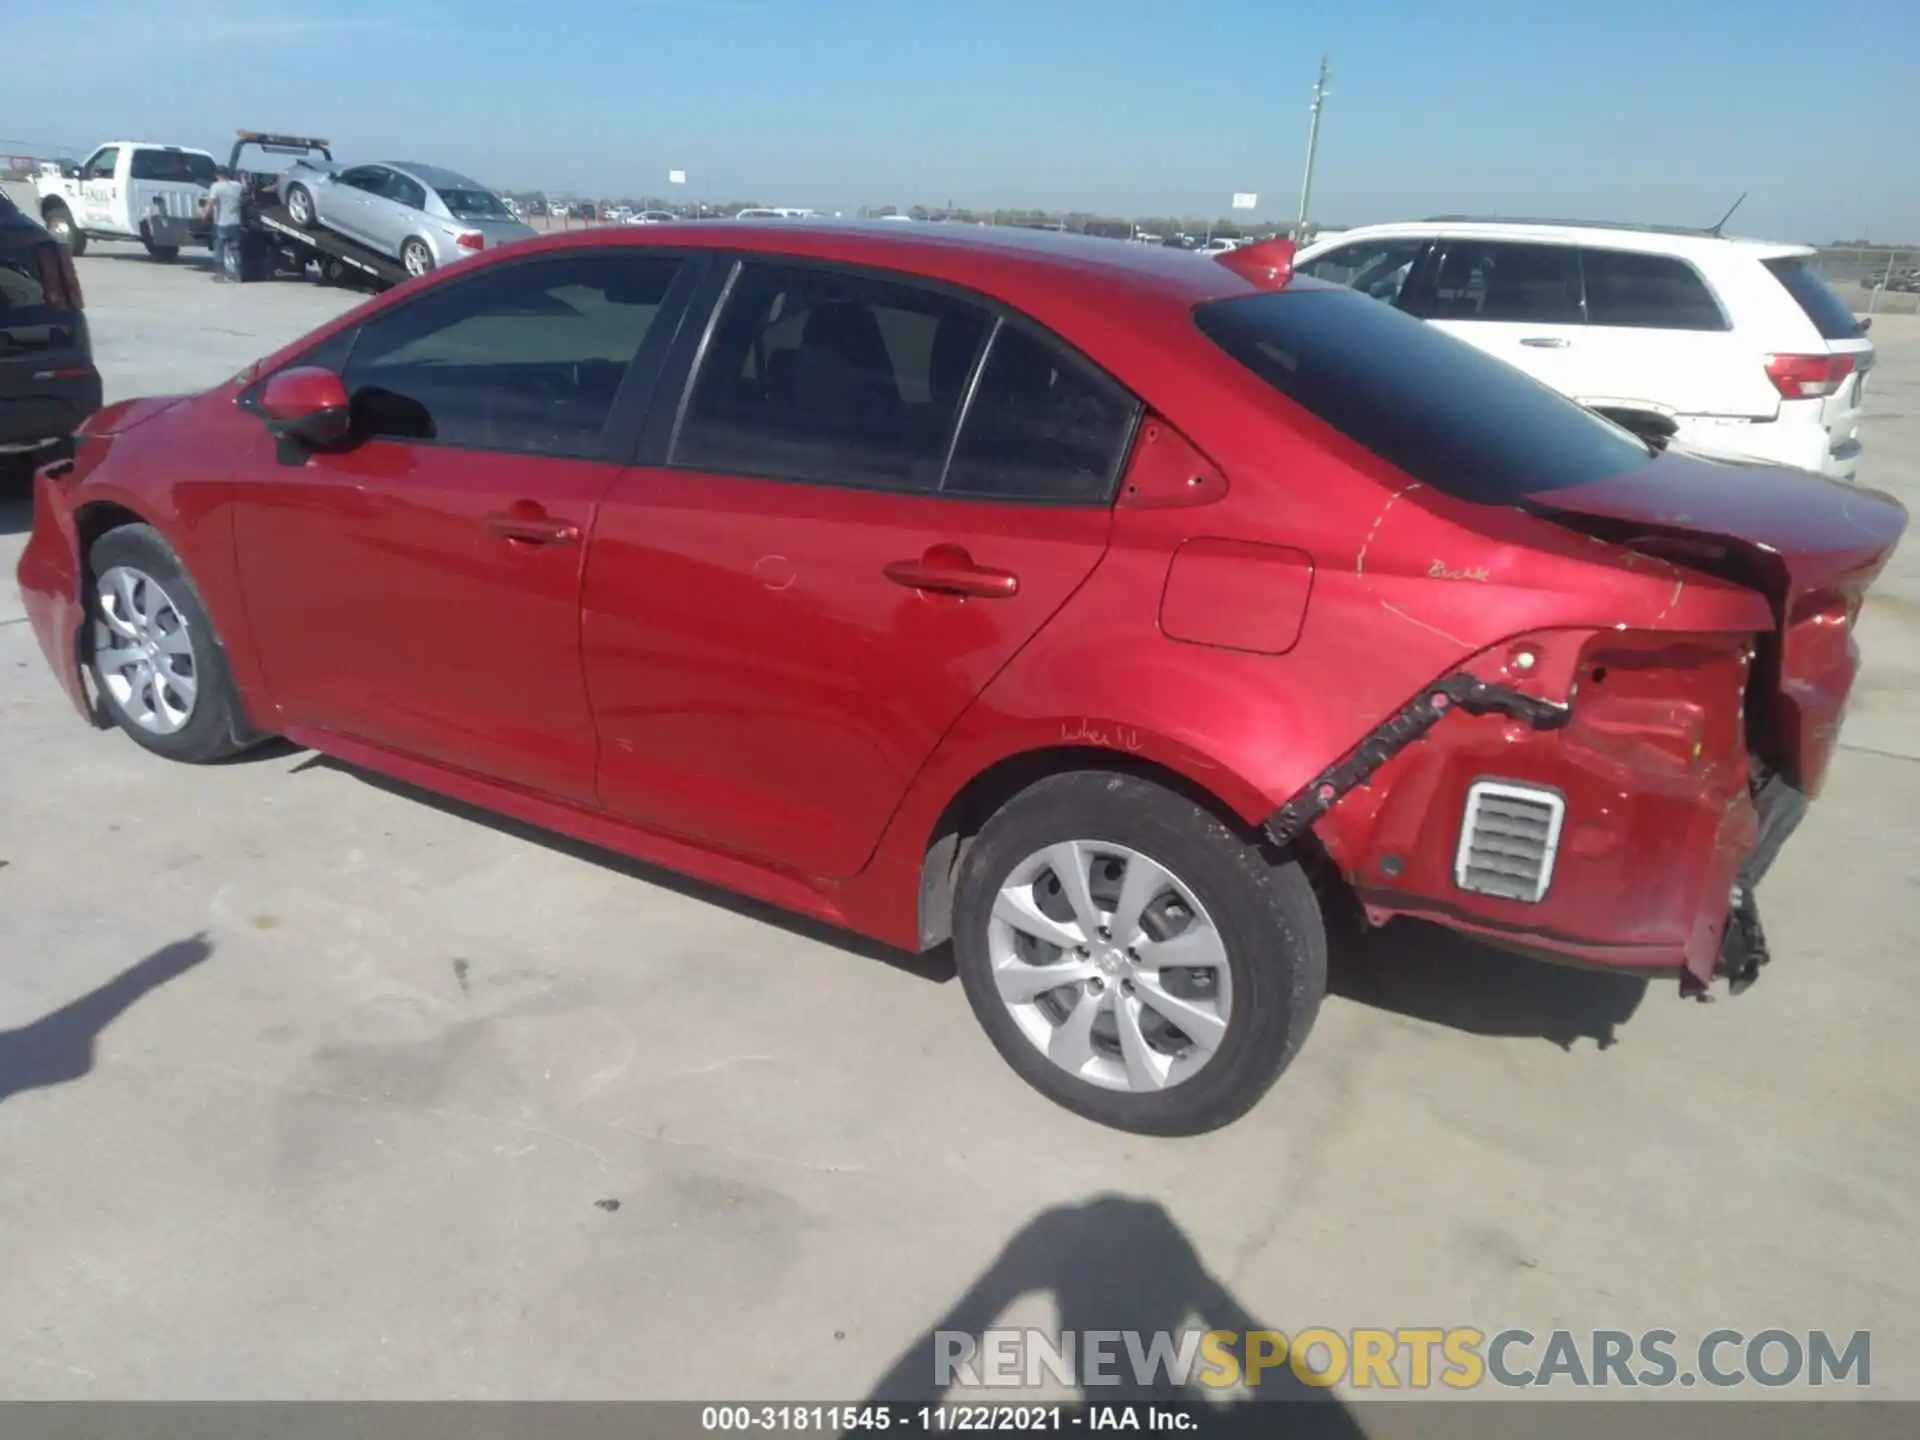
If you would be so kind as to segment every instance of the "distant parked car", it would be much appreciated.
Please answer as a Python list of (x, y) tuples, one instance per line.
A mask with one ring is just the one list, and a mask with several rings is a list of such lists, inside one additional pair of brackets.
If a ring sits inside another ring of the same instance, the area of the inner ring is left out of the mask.
[(670, 211), (660, 210), (643, 210), (629, 217), (626, 223), (635, 224), (657, 224), (674, 222), (679, 218)]
[(498, 195), (477, 182), (450, 170), (412, 163), (380, 163), (341, 168), (303, 158), (280, 181), (280, 195), (292, 220), (304, 229), (328, 229), (399, 260), (409, 274), (417, 276), (478, 253), (538, 233), (511, 214)]
[(1206, 240), (1195, 248), (1195, 253), (1206, 256), (1214, 256), (1226, 253), (1239, 247), (1242, 241), (1221, 237)]
[(1446, 217), (1434, 220), (1362, 227), (1329, 237), (1299, 252), (1299, 272), (1351, 286), (1435, 325), (1650, 439), (1720, 456), (1766, 460), (1850, 480), (1857, 470), (1862, 393), (1876, 353), (1857, 317), (1811, 267), (1812, 248), (1668, 228)]
[(0, 192), (0, 460), (21, 455), (31, 457), (66, 439), (102, 401), (102, 381), (92, 357), (82, 293), (68, 248)]

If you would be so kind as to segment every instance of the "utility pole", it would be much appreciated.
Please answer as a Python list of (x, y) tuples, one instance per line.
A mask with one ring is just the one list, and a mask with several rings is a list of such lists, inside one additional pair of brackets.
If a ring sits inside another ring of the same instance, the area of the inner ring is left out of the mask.
[(1324, 55), (1321, 59), (1310, 112), (1310, 124), (1306, 162), (1301, 195), (1298, 221), (1295, 236), (1297, 242), (1305, 244), (1313, 179), (1323, 109), (1330, 79), (1330, 59)]

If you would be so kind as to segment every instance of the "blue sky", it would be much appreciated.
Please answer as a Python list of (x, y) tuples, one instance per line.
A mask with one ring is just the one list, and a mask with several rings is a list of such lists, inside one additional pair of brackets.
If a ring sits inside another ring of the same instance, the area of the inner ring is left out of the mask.
[(689, 171), (688, 195), (851, 210), (861, 204), (1042, 206), (1119, 213), (1226, 214), (1232, 191), (1258, 191), (1261, 214), (1285, 218), (1297, 206), (1311, 79), (1322, 51), (1334, 57), (1313, 214), (1331, 224), (1466, 211), (1708, 223), (1748, 189), (1737, 229), (1815, 242), (1859, 234), (1920, 242), (1920, 13), (1915, 0), (1619, 0), (1564, 8), (1545, 0), (1355, 0), (1301, 7), (1268, 0), (398, 0), (196, 0), (169, 9), (146, 0), (1, 0), (9, 60), (0, 94), (0, 141), (85, 147), (113, 135), (225, 148), (236, 125), (327, 134), (346, 158), (406, 158), (451, 164), (502, 188), (665, 193), (669, 167)]

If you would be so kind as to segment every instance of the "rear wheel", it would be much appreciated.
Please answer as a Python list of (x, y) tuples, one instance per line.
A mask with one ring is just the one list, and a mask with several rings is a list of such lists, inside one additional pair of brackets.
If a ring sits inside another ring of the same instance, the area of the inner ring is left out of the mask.
[(989, 821), (969, 848), (958, 883), (953, 930), (957, 965), (971, 1005), (1004, 1059), (1034, 1087), (1074, 1112), (1116, 1128), (1154, 1134), (1193, 1134), (1223, 1126), (1253, 1106), (1288, 1064), (1310, 1030), (1326, 987), (1326, 935), (1317, 896), (1298, 863), (1275, 864), (1199, 805), (1150, 782), (1118, 773), (1084, 772), (1050, 777), (1022, 792)]
[(409, 275), (417, 277), (431, 272), (435, 267), (433, 255), (426, 243), (416, 237), (408, 239), (403, 245), (401, 255), (402, 264)]
[(67, 207), (56, 201), (43, 212), (43, 220), (48, 230), (57, 241), (67, 247), (75, 257), (85, 254), (87, 242), (85, 234), (77, 225)]
[(115, 723), (143, 748), (176, 760), (206, 764), (243, 750), (251, 736), (221, 645), (196, 587), (164, 537), (147, 525), (131, 525), (107, 532), (89, 550), (90, 667), (97, 690)]

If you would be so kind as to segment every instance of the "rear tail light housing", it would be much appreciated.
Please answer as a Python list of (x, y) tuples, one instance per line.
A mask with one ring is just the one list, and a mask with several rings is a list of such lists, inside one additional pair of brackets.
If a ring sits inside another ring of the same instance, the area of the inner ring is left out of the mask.
[(1855, 369), (1855, 359), (1851, 354), (1771, 354), (1766, 357), (1766, 373), (1782, 397), (1788, 399), (1824, 398), (1835, 394)]
[(46, 303), (50, 308), (78, 311), (84, 310), (84, 296), (70, 253), (66, 247), (56, 242), (48, 242), (38, 246), (36, 256), (40, 280)]
[(478, 252), (485, 248), (485, 236), (478, 232), (469, 231), (460, 233), (456, 238), (456, 244), (462, 250)]

